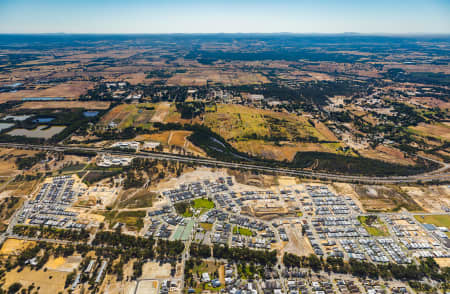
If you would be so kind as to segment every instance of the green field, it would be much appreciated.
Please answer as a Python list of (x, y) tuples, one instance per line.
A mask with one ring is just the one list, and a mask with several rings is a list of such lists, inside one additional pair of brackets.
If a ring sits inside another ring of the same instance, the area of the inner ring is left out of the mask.
[(195, 209), (207, 209), (205, 210), (213, 209), (215, 206), (214, 202), (208, 199), (202, 198), (200, 199), (194, 199), (192, 207)]
[(423, 223), (432, 224), (438, 227), (446, 227), (450, 229), (450, 215), (416, 215), (415, 217), (419, 222)]
[(389, 236), (389, 234), (388, 230), (386, 226), (378, 217), (374, 216), (359, 216), (358, 219), (360, 222), (370, 235), (375, 236)]
[(253, 236), (253, 232), (250, 230), (249, 229), (235, 226), (234, 228), (233, 226), (233, 234), (239, 234), (245, 236)]

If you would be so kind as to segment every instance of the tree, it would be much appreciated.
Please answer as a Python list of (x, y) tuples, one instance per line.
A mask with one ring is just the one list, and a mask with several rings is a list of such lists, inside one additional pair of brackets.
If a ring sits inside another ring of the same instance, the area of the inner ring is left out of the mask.
[(16, 293), (22, 288), (22, 284), (21, 284), (17, 282), (16, 282), (12, 284), (11, 284), (8, 289), (8, 293), (13, 294), (11, 293)]

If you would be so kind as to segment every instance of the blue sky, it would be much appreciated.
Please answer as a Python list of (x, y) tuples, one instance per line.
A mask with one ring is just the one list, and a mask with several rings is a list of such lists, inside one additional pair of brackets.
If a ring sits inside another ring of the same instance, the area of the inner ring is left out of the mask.
[(372, 33), (450, 33), (450, 0), (378, 0), (374, 1), (360, 0), (317, 0), (313, 1), (295, 0), (190, 0), (34, 0), (0, 0), (0, 33), (54, 33), (58, 32), (71, 33), (215, 33), (254, 32), (333, 33), (351, 32)]

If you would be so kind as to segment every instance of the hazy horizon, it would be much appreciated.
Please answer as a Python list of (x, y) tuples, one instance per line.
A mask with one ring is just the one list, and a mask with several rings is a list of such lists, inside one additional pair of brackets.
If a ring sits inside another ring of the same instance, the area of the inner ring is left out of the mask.
[(288, 0), (271, 1), (267, 0), (228, 0), (210, 0), (168, 0), (164, 1), (140, 0), (121, 1), (117, 0), (68, 0), (64, 1), (50, 0), (35, 1), (31, 0), (2, 0), (0, 4), (0, 34), (51, 34), (55, 33), (74, 34), (170, 34), (263, 33), (328, 34), (356, 33), (361, 34), (450, 34), (450, 1), (440, 0), (421, 1), (417, 0), (380, 1), (332, 0), (302, 1)]

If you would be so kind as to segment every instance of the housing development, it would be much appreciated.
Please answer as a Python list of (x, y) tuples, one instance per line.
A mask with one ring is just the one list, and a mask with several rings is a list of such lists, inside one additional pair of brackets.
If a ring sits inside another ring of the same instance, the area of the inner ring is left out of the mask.
[(0, 35), (0, 293), (126, 293), (335, 294), (448, 293), (450, 289), (450, 118), (449, 114), (450, 72), (449, 60), (450, 42), (448, 36), (369, 36), (363, 35), (223, 34), (215, 35)]

